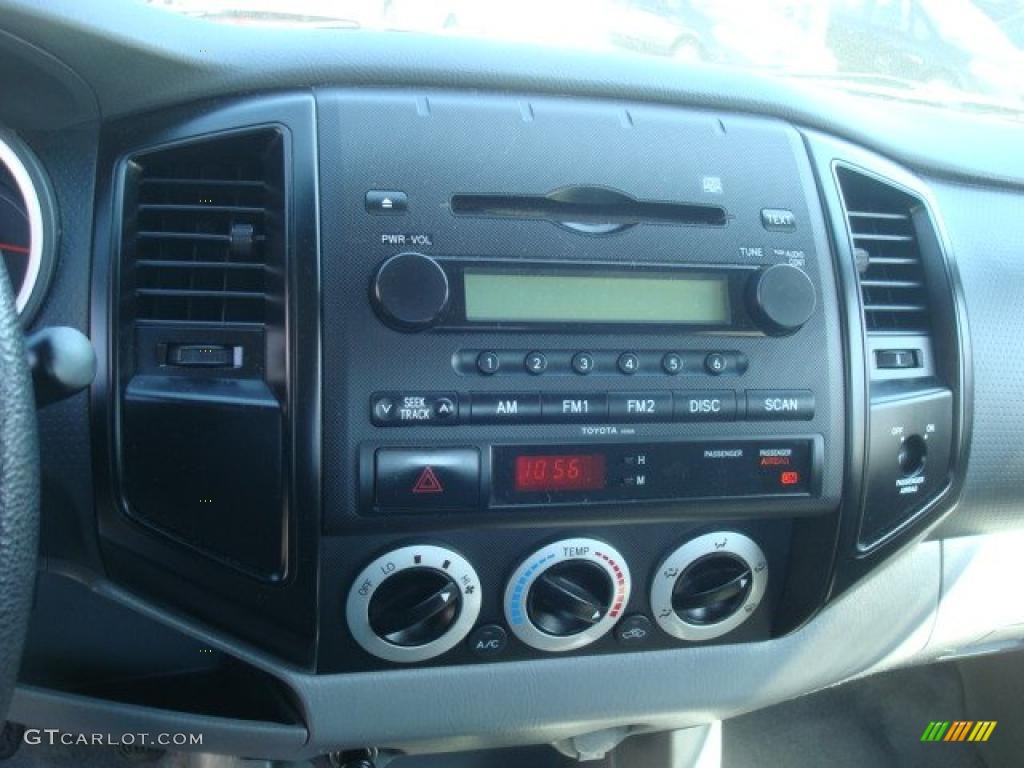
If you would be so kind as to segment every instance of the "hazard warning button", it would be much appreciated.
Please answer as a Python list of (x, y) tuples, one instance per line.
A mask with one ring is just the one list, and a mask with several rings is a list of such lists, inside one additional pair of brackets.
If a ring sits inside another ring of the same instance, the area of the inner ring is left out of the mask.
[(375, 484), (376, 506), (383, 511), (476, 511), (480, 502), (480, 457), (477, 449), (415, 450), (411, 449), (383, 448), (377, 450), (375, 461)]

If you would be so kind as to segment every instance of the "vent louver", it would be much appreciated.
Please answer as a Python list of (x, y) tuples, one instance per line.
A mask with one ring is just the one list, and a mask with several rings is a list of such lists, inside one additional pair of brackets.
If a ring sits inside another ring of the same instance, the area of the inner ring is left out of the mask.
[(921, 205), (916, 198), (874, 178), (840, 167), (837, 173), (858, 269), (866, 329), (870, 333), (928, 333), (930, 329), (927, 287), (920, 246), (915, 229), (914, 215)]
[(272, 128), (194, 142), (141, 155), (131, 162), (126, 194), (126, 252), (133, 279), (136, 320), (175, 323), (266, 324), (269, 301), (273, 299), (268, 268), (283, 261), (280, 251), (283, 241), (283, 146), (280, 132)]

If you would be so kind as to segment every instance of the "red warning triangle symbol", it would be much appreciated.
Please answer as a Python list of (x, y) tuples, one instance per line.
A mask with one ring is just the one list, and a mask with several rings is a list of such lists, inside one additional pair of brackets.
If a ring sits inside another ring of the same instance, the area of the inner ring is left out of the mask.
[(443, 486), (436, 475), (432, 467), (426, 466), (423, 470), (412, 489), (412, 493), (417, 494), (421, 494), (442, 493), (444, 490)]

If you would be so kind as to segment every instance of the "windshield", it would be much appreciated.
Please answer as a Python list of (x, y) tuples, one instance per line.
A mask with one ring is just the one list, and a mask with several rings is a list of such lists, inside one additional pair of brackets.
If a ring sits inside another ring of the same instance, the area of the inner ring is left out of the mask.
[(957, 107), (1024, 111), (1024, 0), (148, 0), (151, 4), (215, 21), (247, 25), (345, 29), (374, 29), (447, 35), (664, 57), (704, 66), (751, 69), (779, 77), (792, 77), (891, 98), (920, 100)]

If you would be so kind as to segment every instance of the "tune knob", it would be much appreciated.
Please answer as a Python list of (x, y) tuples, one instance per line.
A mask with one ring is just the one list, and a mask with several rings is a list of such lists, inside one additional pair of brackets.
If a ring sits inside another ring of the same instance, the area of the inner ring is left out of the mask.
[(800, 329), (811, 317), (816, 305), (816, 296), (814, 286), (809, 277), (799, 268), (786, 264), (778, 264), (759, 271), (751, 279), (748, 295), (749, 308), (754, 318), (766, 333), (777, 335), (787, 335)]
[(405, 331), (416, 331), (430, 327), (442, 318), (448, 307), (450, 295), (447, 275), (437, 261), (426, 255), (414, 252), (404, 252), (391, 257), (382, 263), (375, 275), (372, 287), (372, 301), (383, 320), (394, 328)]
[(450, 650), (469, 633), (479, 615), (480, 605), (479, 578), (470, 564), (457, 553), (440, 547), (427, 545), (406, 547), (383, 555), (368, 565), (357, 577), (349, 593), (346, 610), (349, 628), (355, 641), (372, 655), (394, 662), (414, 662), (428, 659)]
[(767, 581), (767, 561), (760, 547), (751, 538), (735, 532), (716, 532), (699, 537), (687, 543), (670, 554), (656, 572), (651, 591), (651, 604), (657, 622), (667, 633), (681, 639), (693, 641), (709, 640), (723, 635), (735, 629), (754, 613), (763, 597)]
[(527, 645), (545, 651), (564, 651), (582, 647), (595, 641), (609, 631), (621, 614), (629, 598), (630, 586), (629, 571), (621, 554), (605, 543), (592, 539), (579, 538), (558, 541), (538, 551), (523, 561), (510, 580), (505, 592), (505, 612), (512, 632)]

